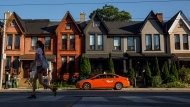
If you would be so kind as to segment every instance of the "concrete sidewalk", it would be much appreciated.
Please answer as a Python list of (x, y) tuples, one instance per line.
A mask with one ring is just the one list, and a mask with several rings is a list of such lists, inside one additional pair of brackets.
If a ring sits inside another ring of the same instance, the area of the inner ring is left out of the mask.
[[(171, 91), (169, 90), (174, 91), (190, 91), (190, 88), (124, 88), (120, 91)], [(31, 92), (32, 90), (32, 88), (11, 88), (7, 89), (1, 89), (0, 92)], [(80, 90), (76, 88), (59, 88), (58, 91), (62, 92), (60, 91), (71, 90)], [(52, 90), (48, 89), (41, 88), (36, 90), (38, 93), (38, 91), (43, 92), (48, 92)], [(104, 89), (92, 89), (95, 90), (106, 90)]]

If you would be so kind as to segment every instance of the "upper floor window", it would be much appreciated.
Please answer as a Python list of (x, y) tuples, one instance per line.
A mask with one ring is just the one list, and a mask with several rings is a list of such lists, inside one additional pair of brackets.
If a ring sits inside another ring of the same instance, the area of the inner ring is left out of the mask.
[(120, 50), (121, 48), (121, 41), (120, 37), (114, 37), (114, 50)]
[(160, 50), (160, 38), (159, 34), (154, 34), (154, 50)]
[(66, 28), (67, 30), (71, 29), (71, 24), (69, 23), (66, 24)]
[(95, 35), (90, 35), (90, 49), (93, 50), (95, 49)]
[(70, 35), (70, 50), (74, 50), (75, 48), (75, 35)]
[(61, 71), (62, 73), (66, 73), (67, 67), (67, 57), (62, 57), (62, 64)]
[(62, 35), (62, 49), (65, 50), (67, 49), (67, 35)]
[(127, 50), (131, 51), (135, 50), (134, 47), (134, 37), (127, 37)]
[(98, 35), (98, 50), (102, 50), (103, 48), (103, 36), (102, 35)]
[(100, 26), (100, 22), (98, 21), (94, 21), (93, 24), (94, 27), (99, 27)]
[(12, 57), (8, 56), (6, 58), (6, 64), (5, 69), (10, 69), (11, 67), (11, 58)]
[(50, 50), (51, 42), (51, 37), (45, 37), (45, 47), (44, 45), (45, 50)]
[(189, 49), (188, 46), (188, 35), (187, 34), (183, 34), (183, 49), (188, 50)]
[(70, 57), (69, 68), (70, 73), (74, 73), (75, 69), (75, 57)]
[(12, 35), (10, 34), (8, 35), (7, 36), (7, 47), (6, 48), (8, 49), (12, 49)]
[(174, 36), (175, 42), (175, 49), (178, 50), (180, 49), (180, 43), (179, 34), (175, 34)]
[(31, 50), (35, 50), (36, 48), (36, 44), (38, 40), (38, 37), (32, 37), (31, 40)]
[(146, 34), (146, 50), (152, 50), (152, 38), (150, 34)]
[(16, 49), (20, 49), (20, 35), (15, 35), (15, 44), (14, 48)]
[(13, 26), (17, 26), (17, 24), (15, 20), (12, 20), (11, 24), (9, 25)]

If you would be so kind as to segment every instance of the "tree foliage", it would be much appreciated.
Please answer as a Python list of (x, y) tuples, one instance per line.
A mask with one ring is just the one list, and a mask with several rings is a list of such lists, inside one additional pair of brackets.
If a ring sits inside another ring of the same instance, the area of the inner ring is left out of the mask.
[(83, 76), (88, 76), (89, 75), (91, 71), (91, 67), (89, 59), (87, 57), (83, 56), (81, 59), (80, 64), (80, 78), (85, 77)]
[(146, 85), (149, 86), (151, 86), (151, 71), (149, 67), (148, 60), (146, 63), (145, 76)]
[(122, 10), (124, 11), (119, 11), (119, 10), (118, 8), (113, 6), (114, 5), (109, 5), (105, 4), (102, 8), (99, 8), (93, 11), (89, 16), (89, 18), (93, 18), (91, 17), (96, 13), (98, 14), (103, 21), (127, 21), (131, 19), (131, 14), (129, 12)]
[[(171, 67), (170, 70), (170, 75), (173, 75), (175, 78), (175, 80), (178, 80), (178, 72), (176, 66), (175, 61), (172, 61)], [(173, 78), (173, 77), (172, 76), (172, 78)]]
[(168, 66), (166, 61), (164, 64), (164, 68), (162, 74), (162, 79), (164, 83), (167, 83), (167, 80), (169, 76), (169, 71)]
[(107, 68), (107, 72), (110, 73), (115, 73), (114, 68), (114, 62), (113, 64), (112, 55), (110, 51), (109, 55)]
[(133, 68), (130, 68), (128, 72), (127, 73), (127, 77), (128, 77), (131, 84), (132, 85), (134, 85), (135, 76), (135, 72)]
[(153, 74), (152, 72), (152, 76), (160, 76), (160, 71), (158, 61), (157, 56), (155, 59), (155, 68)]

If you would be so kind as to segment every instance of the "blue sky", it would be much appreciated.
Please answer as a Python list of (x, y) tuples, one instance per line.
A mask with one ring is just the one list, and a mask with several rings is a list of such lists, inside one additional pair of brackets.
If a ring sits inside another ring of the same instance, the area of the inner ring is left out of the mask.
[[(162, 12), (163, 14), (164, 20), (167, 20), (173, 16), (179, 11), (180, 11), (181, 9), (188, 19), (190, 19), (190, 10), (189, 3), (190, 5), (190, 0), (80, 0), (82, 1), (76, 0), (68, 0), (67, 2), (64, 0), (12, 0), (1, 0), (0, 7), (0, 18), (2, 22), (4, 12), (9, 11), (14, 11), (23, 19), (49, 19), (52, 21), (60, 21), (68, 10), (71, 14), (75, 20), (75, 21), (79, 21), (80, 16), (80, 12), (85, 12), (86, 14), (86, 20), (89, 20), (89, 14), (94, 10), (101, 7), (106, 4), (111, 5), (112, 5), (119, 8), (119, 10), (125, 10), (131, 13), (132, 17), (132, 20), (136, 21), (139, 20), (139, 21), (144, 20), (150, 11), (152, 10), (156, 13), (158, 12)], [(93, 3), (91, 4), (66, 4), (68, 3)], [(109, 2), (126, 2), (124, 3), (107, 3)], [(40, 5), (42, 4), (52, 4), (50, 5)], [(166, 2), (161, 2), (161, 1), (165, 1)], [(59, 4), (60, 5), (55, 5), (55, 4)], [(146, 2), (149, 1), (151, 2)], [(160, 2), (155, 2), (158, 1)], [(92, 4), (95, 3), (97, 4)], [(28, 4), (30, 5), (25, 5)], [(31, 5), (34, 4), (36, 5)], [(17, 6), (12, 6), (15, 5)]]

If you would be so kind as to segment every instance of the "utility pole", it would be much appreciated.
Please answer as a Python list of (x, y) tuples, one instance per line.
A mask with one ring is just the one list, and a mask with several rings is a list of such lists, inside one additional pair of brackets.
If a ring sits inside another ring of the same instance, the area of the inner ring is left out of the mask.
[(4, 53), (5, 42), (6, 28), (6, 24), (7, 20), (10, 16), (12, 13), (8, 11), (9, 12), (5, 12), (4, 15), (4, 24), (3, 29), (2, 42), (2, 48), (1, 59), (1, 63), (0, 76), (0, 91), (2, 89), (2, 85), (3, 75), (3, 71), (4, 67), (3, 69), (4, 61), (4, 60), (6, 57)]

